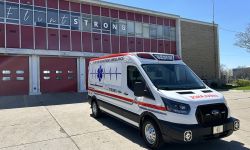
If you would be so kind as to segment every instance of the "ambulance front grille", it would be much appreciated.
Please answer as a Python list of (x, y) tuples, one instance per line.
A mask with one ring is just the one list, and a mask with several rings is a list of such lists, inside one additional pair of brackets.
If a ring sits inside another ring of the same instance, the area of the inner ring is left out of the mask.
[(216, 104), (202, 105), (198, 106), (196, 112), (196, 116), (198, 123), (202, 125), (203, 126), (214, 126), (223, 124), (227, 119), (228, 114), (228, 110), (225, 104), (223, 103), (218, 103)]

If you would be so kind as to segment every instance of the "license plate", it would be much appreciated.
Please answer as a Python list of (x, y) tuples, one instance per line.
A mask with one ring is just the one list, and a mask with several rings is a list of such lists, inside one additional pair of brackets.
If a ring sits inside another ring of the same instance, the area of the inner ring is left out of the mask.
[(216, 134), (224, 132), (223, 131), (223, 125), (219, 125), (221, 126), (214, 126), (213, 129), (213, 134)]

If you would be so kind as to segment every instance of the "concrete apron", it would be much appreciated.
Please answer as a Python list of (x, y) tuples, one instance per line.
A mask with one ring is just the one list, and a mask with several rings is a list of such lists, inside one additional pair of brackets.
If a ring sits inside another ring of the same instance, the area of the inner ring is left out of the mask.
[(0, 96), (0, 109), (4, 109), (19, 108), (27, 107), (44, 106), (53, 105), (68, 104), (86, 102), (87, 100), (87, 93), (55, 93), (51, 94), (33, 95), (11, 96)]

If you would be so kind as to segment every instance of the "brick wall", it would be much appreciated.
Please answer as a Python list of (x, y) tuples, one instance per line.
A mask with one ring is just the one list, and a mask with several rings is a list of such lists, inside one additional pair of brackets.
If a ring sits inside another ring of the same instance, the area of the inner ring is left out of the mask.
[(195, 23), (187, 21), (181, 21), (181, 30), (182, 52), (182, 56), (185, 63), (190, 66), (193, 71), (202, 79), (206, 79), (207, 80), (211, 83), (213, 81), (217, 82), (219, 77), (219, 67), (218, 69), (219, 63), (218, 43), (217, 36), (217, 26), (213, 27), (208, 25)]

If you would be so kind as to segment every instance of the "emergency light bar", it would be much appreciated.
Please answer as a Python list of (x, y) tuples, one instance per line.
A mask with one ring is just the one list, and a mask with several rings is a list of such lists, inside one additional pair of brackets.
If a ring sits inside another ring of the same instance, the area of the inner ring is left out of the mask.
[(159, 54), (153, 54), (153, 55), (157, 60), (162, 61), (173, 61), (174, 59), (173, 55)]
[(167, 54), (152, 54), (152, 55), (149, 53), (138, 53), (137, 55), (139, 58), (148, 59), (163, 61), (168, 61), (181, 60), (181, 57), (177, 55)]

